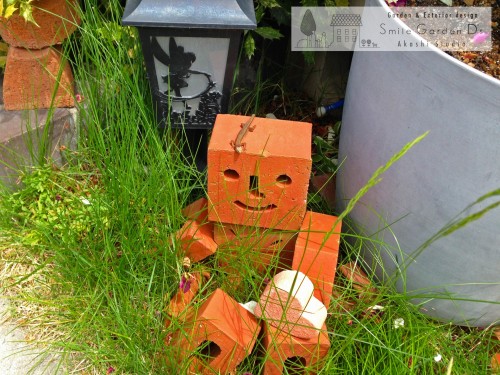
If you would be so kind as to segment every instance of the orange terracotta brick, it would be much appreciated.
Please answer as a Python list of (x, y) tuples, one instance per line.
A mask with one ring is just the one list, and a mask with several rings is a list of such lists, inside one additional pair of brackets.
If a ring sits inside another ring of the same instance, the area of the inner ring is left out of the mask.
[(213, 223), (209, 222), (201, 223), (195, 220), (188, 220), (177, 233), (177, 237), (180, 241), (181, 247), (186, 257), (189, 257), (192, 262), (197, 262), (202, 260), (213, 254), (217, 251), (217, 245), (213, 238)]
[(292, 262), (296, 233), (287, 231), (281, 231), (264, 228), (252, 227), (230, 224), (215, 223), (214, 228), (214, 240), (218, 244), (220, 254), (219, 263), (223, 266), (237, 259), (245, 259), (252, 263), (258, 272), (263, 272), (271, 265), (277, 266), (277, 269), (290, 269)]
[(78, 14), (78, 0), (38, 0), (33, 4), (33, 11), (32, 15), (37, 24), (27, 22), (17, 11), (8, 19), (0, 18), (0, 32), (4, 41), (11, 46), (25, 48), (36, 49), (40, 49), (59, 44), (71, 34), (75, 31), (80, 21)]
[(264, 320), (269, 324), (286, 333), (304, 339), (317, 336), (318, 332), (321, 328), (325, 321), (327, 316), (327, 310), (324, 304), (319, 300), (313, 296), (314, 286), (312, 282), (301, 272), (286, 270), (274, 276), (263, 291), (253, 313)]
[(182, 209), (182, 213), (185, 218), (189, 219), (196, 220), (201, 223), (207, 221), (208, 211), (208, 200), (205, 198), (201, 198)]
[(219, 222), (277, 229), (296, 230), (300, 228), (306, 209), (306, 200), (311, 168), (311, 124), (262, 118), (255, 118), (252, 123), (252, 127), (242, 138), (243, 147), (240, 153), (235, 150), (234, 143), (244, 123), (250, 119), (246, 116), (218, 115), (213, 130), (208, 151), (208, 178), (209, 220)]
[(497, 354), (494, 354), (491, 360), (491, 367), (493, 371), (494, 374), (500, 373), (500, 353), (495, 353)]
[(294, 259), (300, 259), (300, 266), (292, 266), (292, 269), (296, 269), (307, 273), (315, 287), (314, 296), (323, 302), (325, 306), (329, 306), (333, 290), (333, 286), (335, 277), (335, 263), (332, 259), (332, 255), (324, 252), (306, 249), (299, 252), (300, 255), (295, 257)]
[[(74, 106), (74, 81), (72, 72), (68, 62), (63, 63), (59, 49), (47, 48), (40, 50), (26, 50), (21, 48), (9, 47), (3, 85), (3, 97), (6, 110), (19, 110), (41, 108), (47, 108), (51, 106), (53, 93), (57, 87), (56, 96), (54, 102), (54, 107), (69, 107)], [(59, 87), (56, 81), (59, 76)]]
[(167, 344), (179, 350), (176, 360), (180, 363), (189, 360), (188, 368), (192, 373), (201, 374), (212, 374), (217, 373), (226, 374), (234, 371), (236, 367), (245, 357), (251, 353), (260, 330), (260, 325), (252, 314), (219, 288), (201, 305), (202, 306), (187, 319), (182, 330), (176, 331)]
[(342, 274), (345, 277), (352, 283), (352, 287), (359, 292), (359, 298), (372, 297), (378, 293), (372, 282), (366, 274), (357, 263), (353, 262), (349, 262), (339, 267), (339, 270)]
[(331, 299), (333, 288), (338, 257), (341, 227), (341, 223), (336, 217), (308, 211), (306, 215), (296, 241), (292, 269), (300, 271), (308, 276), (315, 286), (315, 290), (314, 295), (328, 307)]
[[(265, 361), (262, 375), (279, 375), (283, 374), (285, 366), (288, 371), (287, 373), (314, 374), (321, 370), (322, 360), (328, 353), (330, 347), (330, 343), (325, 325), (317, 336), (309, 339), (301, 339), (287, 334), (263, 322), (263, 339), (262, 341), (265, 352), (263, 354)], [(293, 372), (293, 365), (298, 363), (300, 368)]]
[(165, 309), (166, 314), (167, 312), (168, 317), (165, 322), (166, 327), (170, 326), (171, 318), (177, 318), (184, 319), (188, 312), (188, 308), (200, 289), (200, 286), (210, 278), (210, 274), (207, 272), (193, 272), (188, 275), (190, 278), (190, 288), (185, 293), (180, 287), (175, 294), (169, 302), (168, 306)]

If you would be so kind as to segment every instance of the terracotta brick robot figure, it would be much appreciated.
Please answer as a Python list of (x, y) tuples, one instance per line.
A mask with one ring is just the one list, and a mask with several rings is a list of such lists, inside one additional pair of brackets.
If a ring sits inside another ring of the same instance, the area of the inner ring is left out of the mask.
[[(253, 348), (259, 331), (263, 329), (262, 345), (267, 352), (262, 374), (281, 374), (287, 358), (299, 358), (311, 369), (328, 351), (330, 345), (324, 324), (332, 293), (337, 262), (341, 223), (336, 217), (306, 210), (308, 188), (312, 165), (311, 154), (311, 139), (312, 125), (308, 123), (261, 118), (253, 116), (218, 115), (212, 134), (208, 151), (208, 196), (193, 203), (182, 211), (187, 220), (178, 233), (183, 254), (193, 263), (216, 257), (221, 271), (226, 273), (231, 281), (228, 285), (237, 289), (241, 278), (238, 265), (245, 262), (256, 272), (270, 275), (271, 279), (255, 307), (250, 313), (228, 295), (232, 292), (223, 286), (197, 310), (201, 317), (214, 324), (213, 319), (220, 319), (218, 327), (227, 326), (227, 320), (233, 319), (229, 331), (238, 331), (233, 327), (243, 324), (246, 328), (240, 342), (226, 343), (227, 339), (236, 335), (224, 333), (219, 328), (206, 329), (206, 324), (192, 325), (201, 328), (188, 335), (179, 335), (175, 339), (179, 346), (194, 348), (202, 344), (212, 343), (216, 355), (196, 371), (209, 373), (214, 370), (229, 374)], [(199, 321), (194, 311), (188, 314), (186, 321)], [(289, 295), (290, 306), (282, 306), (283, 295)], [(209, 312), (210, 318), (204, 317)]]

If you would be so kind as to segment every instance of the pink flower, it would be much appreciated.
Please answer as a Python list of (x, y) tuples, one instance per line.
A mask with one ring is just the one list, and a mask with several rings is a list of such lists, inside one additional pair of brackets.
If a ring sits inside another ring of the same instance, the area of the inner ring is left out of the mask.
[(78, 103), (81, 103), (84, 99), (83, 95), (79, 94), (77, 94), (76, 93), (75, 98)]
[(108, 374), (108, 375), (116, 371), (115, 370), (114, 368), (110, 366), (107, 370), (106, 374)]
[(480, 33), (474, 35), (472, 42), (475, 44), (480, 44), (484, 42), (488, 39), (489, 35), (489, 34), (484, 32), (480, 32)]
[(187, 293), (190, 289), (191, 284), (191, 280), (190, 278), (186, 278), (183, 274), (179, 283), (179, 288), (184, 292), (182, 293)]

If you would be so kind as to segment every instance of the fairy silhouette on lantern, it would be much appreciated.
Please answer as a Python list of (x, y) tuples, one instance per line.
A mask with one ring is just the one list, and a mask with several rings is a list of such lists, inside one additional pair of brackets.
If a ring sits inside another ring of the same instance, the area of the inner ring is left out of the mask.
[[(153, 54), (158, 61), (168, 67), (168, 74), (160, 76), (165, 84), (166, 82), (169, 88), (162, 93), (159, 89), (157, 94), (163, 104), (168, 105), (169, 101), (182, 102), (185, 110), (182, 114), (173, 110), (170, 115), (175, 119), (180, 119), (182, 115), (188, 123), (204, 122), (207, 117), (212, 118), (212, 113), (206, 114), (200, 112), (207, 109), (211, 112), (216, 111), (215, 115), (221, 110), (217, 100), (223, 95), (219, 93), (210, 92), (216, 85), (209, 73), (191, 69), (192, 64), (196, 61), (196, 57), (195, 53), (186, 51), (183, 46), (178, 45), (174, 37), (170, 37), (169, 42), (169, 51), (167, 54), (161, 47), (157, 39), (153, 37), (151, 43)], [(182, 89), (189, 87), (189, 80), (192, 75), (201, 75), (206, 78), (207, 84), (199, 92), (192, 95), (182, 96)], [(204, 103), (215, 100), (215, 103), (210, 103), (210, 105), (205, 105), (197, 110), (195, 116), (188, 116), (191, 108), (187, 101), (197, 98), (201, 98), (200, 100)]]

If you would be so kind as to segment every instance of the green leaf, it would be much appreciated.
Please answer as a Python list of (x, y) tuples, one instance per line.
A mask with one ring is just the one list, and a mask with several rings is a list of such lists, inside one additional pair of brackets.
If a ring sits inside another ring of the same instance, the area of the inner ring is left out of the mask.
[(280, 7), (280, 5), (277, 0), (259, 0), (260, 5), (261, 5), (265, 8), (269, 8)]
[(257, 24), (260, 23), (261, 20), (264, 15), (265, 11), (265, 8), (260, 6), (256, 8), (255, 11), (256, 20)]
[(290, 25), (291, 19), (291, 11), (290, 9), (286, 9), (283, 7), (276, 7), (268, 10), (271, 16), (278, 24), (279, 25)]
[(315, 55), (314, 51), (303, 51), (304, 61), (305, 59), (306, 64), (310, 66), (315, 64)]
[(3, 15), (5, 18), (9, 18), (17, 9), (14, 5), (10, 5), (4, 10)]
[(0, 41), (0, 53), (6, 53), (8, 50), (8, 44), (4, 43), (6, 42)]
[(20, 3), (20, 8), (19, 12), (22, 17), (27, 21), (32, 23), (38, 26), (38, 25), (33, 17), (32, 10), (32, 5), (28, 3)]
[(102, 35), (101, 36), (109, 41), (115, 42), (119, 43), (118, 42), (122, 41), (122, 38), (127, 35), (127, 30), (121, 26), (111, 22), (107, 22), (104, 26), (97, 29), (97, 32)]
[(245, 54), (249, 60), (250, 59), (251, 59), (254, 54), (255, 50), (255, 42), (253, 37), (251, 33), (247, 33), (244, 43), (244, 48)]
[(284, 36), (277, 30), (271, 27), (258, 27), (255, 31), (255, 32), (263, 37), (263, 38), (272, 40), (277, 39), (279, 39)]
[(452, 6), (452, 0), (439, 0), (446, 5), (451, 6)]
[(323, 159), (322, 155), (317, 154), (313, 154), (312, 157), (312, 162), (315, 163), (316, 163), (322, 160)]

